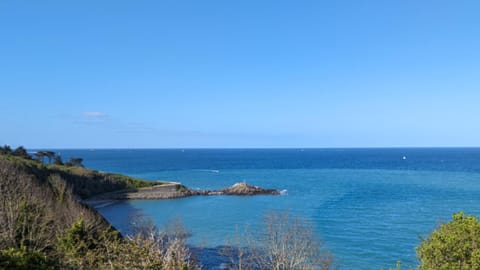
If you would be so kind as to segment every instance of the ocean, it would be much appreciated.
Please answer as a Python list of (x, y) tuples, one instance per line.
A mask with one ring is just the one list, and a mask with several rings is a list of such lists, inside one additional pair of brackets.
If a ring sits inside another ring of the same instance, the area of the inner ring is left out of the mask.
[(216, 269), (218, 257), (214, 255), (216, 248), (226, 244), (229, 238), (234, 237), (236, 231), (246, 229), (255, 230), (261, 226), (262, 218), (271, 211), (285, 212), (302, 217), (313, 224), (325, 248), (332, 252), (338, 269), (380, 269), (394, 266), (399, 259), (404, 266), (417, 264), (415, 247), (440, 224), (450, 220), (452, 214), (461, 210), (468, 214), (480, 216), (480, 148), (376, 148), (372, 149), (168, 149), (56, 150), (65, 160), (72, 156), (84, 158), (84, 166), (102, 171), (114, 172), (151, 180), (163, 180), (178, 181), (194, 189), (219, 189), (243, 181), (266, 188), (285, 190), (285, 195), (244, 197), (230, 196), (202, 196), (168, 200), (148, 200), (130, 201), (113, 204), (98, 209), (112, 224), (123, 232), (128, 232), (130, 225), (141, 216), (151, 219), (160, 228), (171, 220), (180, 219), (191, 234), (188, 243), (197, 249), (207, 251), (201, 260), (206, 269)]

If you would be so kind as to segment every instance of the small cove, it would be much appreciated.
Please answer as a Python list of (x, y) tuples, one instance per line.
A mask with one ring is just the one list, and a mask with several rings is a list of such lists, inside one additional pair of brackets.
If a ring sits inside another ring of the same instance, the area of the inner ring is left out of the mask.
[[(406, 265), (414, 265), (416, 261), (414, 247), (442, 221), (448, 221), (453, 213), (460, 210), (476, 215), (480, 215), (480, 176), (479, 171), (480, 151), (476, 149), (396, 149), (334, 150), (306, 150), (302, 152), (290, 150), (187, 150), (183, 152), (171, 150), (98, 150), (85, 157), (85, 165), (101, 170), (118, 172), (153, 180), (171, 180), (178, 181), (192, 188), (207, 189), (217, 189), (243, 181), (267, 188), (286, 189), (288, 195), (243, 197), (231, 196), (194, 197), (171, 200), (148, 200), (128, 201), (103, 207), (98, 210), (115, 226), (124, 231), (128, 230), (128, 224), (136, 219), (139, 215), (149, 217), (160, 227), (170, 220), (180, 217), (191, 234), (190, 244), (210, 251), (227, 243), (227, 239), (235, 233), (236, 228), (257, 228), (264, 214), (272, 210), (287, 211), (301, 216), (312, 222), (326, 246), (335, 256), (340, 269), (377, 269), (394, 265), (398, 259)], [(71, 152), (78, 156), (83, 156), (80, 152)], [(167, 161), (170, 157), (178, 162)], [(306, 152), (305, 157), (298, 156)], [(409, 156), (403, 161), (402, 156)]]

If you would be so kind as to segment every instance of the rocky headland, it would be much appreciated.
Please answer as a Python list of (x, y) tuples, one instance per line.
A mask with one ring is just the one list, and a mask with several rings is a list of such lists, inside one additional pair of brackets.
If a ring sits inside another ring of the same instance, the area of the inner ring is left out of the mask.
[(193, 196), (203, 196), (226, 195), (246, 196), (261, 195), (280, 195), (280, 191), (275, 189), (266, 189), (258, 186), (250, 185), (245, 182), (235, 184), (229, 187), (219, 190), (193, 190), (188, 188), (180, 183), (174, 182), (163, 182), (158, 185), (148, 187), (133, 189), (127, 189), (100, 194), (82, 201), (85, 203), (92, 206), (97, 207), (112, 203), (113, 201), (128, 200), (140, 200), (144, 199), (148, 200), (159, 199), (171, 199), (188, 197)]

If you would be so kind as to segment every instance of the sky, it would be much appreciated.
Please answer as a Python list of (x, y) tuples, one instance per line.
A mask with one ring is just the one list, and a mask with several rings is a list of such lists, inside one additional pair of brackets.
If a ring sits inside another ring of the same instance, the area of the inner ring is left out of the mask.
[(30, 148), (227, 148), (314, 147), (435, 147), (480, 146), (480, 1), (382, 1), (262, 1), (158, 0), (53, 1), (1, 0), (0, 8), (0, 145), (23, 146)]

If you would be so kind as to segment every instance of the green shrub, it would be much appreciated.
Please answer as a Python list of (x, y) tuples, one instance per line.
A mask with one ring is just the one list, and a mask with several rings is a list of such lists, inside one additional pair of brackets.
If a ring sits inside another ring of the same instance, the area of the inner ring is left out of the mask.
[(46, 256), (42, 253), (26, 249), (27, 248), (11, 248), (0, 251), (0, 270), (47, 270), (54, 269), (48, 261)]
[(453, 220), (447, 224), (443, 224), (426, 239), (425, 238), (417, 249), (417, 255), (420, 260), (420, 269), (425, 270), (460, 270), (480, 269), (480, 224), (477, 217), (465, 215), (462, 211), (453, 215)]

